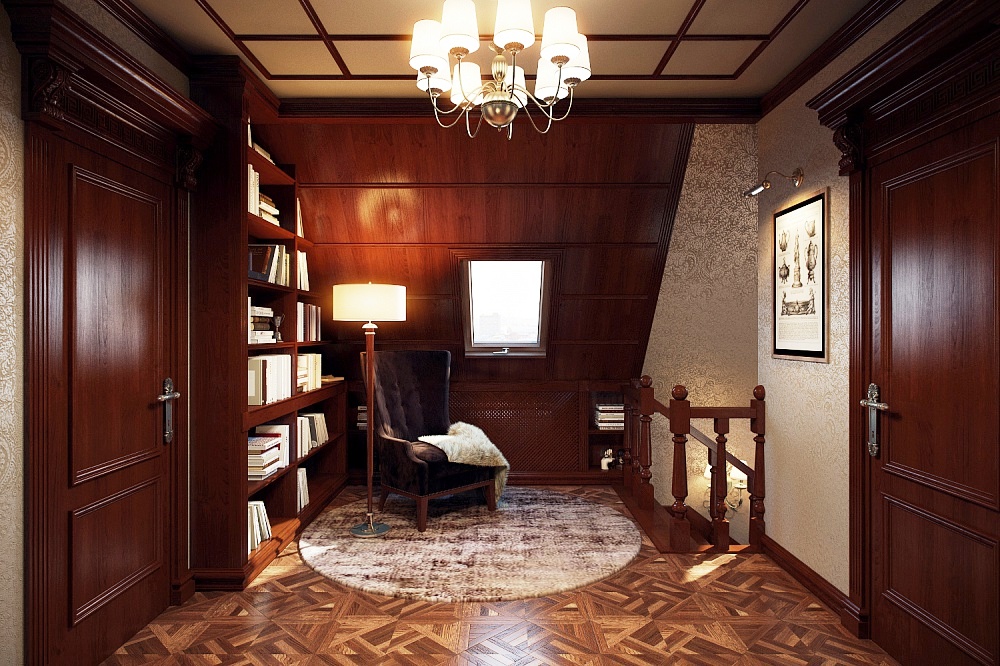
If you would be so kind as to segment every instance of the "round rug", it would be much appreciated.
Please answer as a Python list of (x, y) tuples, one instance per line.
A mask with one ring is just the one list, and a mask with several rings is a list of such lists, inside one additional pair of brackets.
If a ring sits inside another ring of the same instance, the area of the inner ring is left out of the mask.
[(642, 537), (633, 522), (616, 510), (567, 494), (534, 488), (508, 487), (496, 512), (490, 513), (474, 492), (429, 501), (428, 529), (422, 534), (416, 530), (414, 501), (391, 494), (382, 513), (375, 517), (392, 528), (385, 537), (362, 539), (351, 536), (348, 529), (364, 520), (365, 500), (325, 511), (301, 535), (298, 548), (304, 561), (319, 573), (343, 585), (380, 595), (449, 602), (468, 601), (503, 601), (542, 596), (573, 589), (601, 580), (624, 568), (639, 552)]

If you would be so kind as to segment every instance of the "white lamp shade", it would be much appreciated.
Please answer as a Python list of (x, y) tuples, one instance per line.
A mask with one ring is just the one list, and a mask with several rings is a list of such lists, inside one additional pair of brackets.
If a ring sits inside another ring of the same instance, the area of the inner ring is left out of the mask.
[(568, 63), (562, 68), (562, 78), (564, 82), (570, 79), (577, 79), (577, 83), (585, 81), (591, 77), (591, 70), (588, 41), (585, 35), (577, 33), (574, 38), (579, 50), (576, 56), (571, 57)]
[(704, 472), (704, 477), (707, 479), (711, 479), (711, 472), (712, 468), (710, 463), (707, 463)]
[[(734, 465), (731, 470), (729, 475), (731, 479), (739, 485), (740, 483), (744, 484), (744, 488), (748, 477), (746, 473), (739, 469)], [(741, 460), (742, 463), (747, 464), (745, 460)]]
[(474, 62), (464, 60), (455, 65), (453, 72), (451, 95), (451, 100), (453, 104), (466, 105), (470, 103), (476, 105), (481, 104), (483, 100), (482, 87), (482, 78), (480, 66)]
[(414, 24), (409, 63), (414, 70), (420, 72), (422, 68), (431, 67), (438, 71), (447, 72), (448, 66), (447, 55), (440, 47), (441, 25), (438, 21), (426, 19), (418, 21)]
[(525, 76), (523, 68), (518, 65), (513, 67), (508, 67), (504, 80), (504, 85), (509, 91), (510, 85), (514, 86), (513, 92), (514, 100), (518, 108), (523, 108), (527, 102), (527, 97)]
[(499, 0), (497, 11), (493, 41), (497, 45), (505, 49), (515, 44), (520, 44), (521, 48), (527, 48), (535, 43), (535, 35), (530, 0)]
[(545, 12), (541, 50), (541, 57), (548, 60), (559, 59), (572, 59), (579, 51), (579, 47), (576, 42), (576, 36), (579, 32), (577, 26), (576, 14), (574, 10), (568, 7), (555, 7)]
[(450, 53), (452, 49), (463, 49), (471, 53), (478, 50), (480, 42), (474, 0), (445, 0), (443, 7), (440, 44), (444, 51)]
[(417, 88), (424, 92), (428, 92), (428, 88), (436, 89), (440, 93), (446, 92), (451, 89), (452, 81), (447, 74), (447, 69), (431, 74), (429, 77), (423, 74), (417, 74), (416, 82)]
[(559, 78), (559, 71), (557, 65), (541, 57), (538, 62), (536, 76), (534, 96), (540, 100), (547, 101), (554, 97), (562, 99), (568, 96), (569, 90), (566, 85), (560, 85)]
[(364, 322), (387, 321), (406, 321), (406, 290), (405, 286), (367, 283), (368, 284), (344, 284), (334, 285), (332, 290), (333, 296), (332, 319), (336, 321), (359, 321)]

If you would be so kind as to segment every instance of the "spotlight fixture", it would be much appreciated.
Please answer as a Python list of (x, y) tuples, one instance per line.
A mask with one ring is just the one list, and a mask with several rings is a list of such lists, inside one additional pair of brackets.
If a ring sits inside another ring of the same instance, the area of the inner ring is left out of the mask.
[(800, 186), (804, 179), (804, 171), (800, 168), (796, 168), (790, 176), (786, 175), (774, 170), (767, 173), (761, 183), (749, 189), (744, 192), (744, 197), (748, 198), (755, 197), (765, 190), (771, 188), (770, 176), (777, 175), (792, 181), (796, 188)]
[[(519, 54), (535, 43), (536, 39), (530, 0), (498, 0), (494, 35), (488, 47), (495, 53), (489, 70), (492, 75), (484, 82), (480, 65), (466, 58), (480, 47), (480, 37), (474, 0), (444, 0), (441, 21), (422, 20), (415, 22), (409, 63), (418, 73), (416, 83), (419, 89), (428, 93), (436, 121), (441, 127), (449, 128), (464, 120), (468, 136), (475, 137), (483, 122), (512, 136), (514, 119), (522, 109), (536, 132), (547, 133), (553, 124), (569, 116), (575, 87), (591, 77), (588, 39), (578, 31), (575, 11), (567, 7), (554, 7), (545, 12), (541, 44), (533, 95), (525, 86), (525, 71), (517, 63)], [(451, 109), (439, 104), (439, 99), (450, 90)], [(544, 117), (538, 122), (528, 113), (531, 106)], [(568, 97), (564, 112), (554, 110), (558, 102)]]

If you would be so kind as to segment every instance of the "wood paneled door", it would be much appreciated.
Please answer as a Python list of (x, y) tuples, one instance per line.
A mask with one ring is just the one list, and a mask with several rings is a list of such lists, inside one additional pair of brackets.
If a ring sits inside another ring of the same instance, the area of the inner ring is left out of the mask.
[[(38, 536), (47, 555), (47, 568), (32, 574), (44, 577), (46, 650), (45, 663), (96, 663), (169, 605), (171, 588), (171, 446), (187, 446), (183, 431), (176, 426), (177, 404), (159, 401), (165, 377), (180, 378), (174, 317), (177, 225), (173, 187), (31, 125), (28, 148), (46, 153), (52, 180), (35, 186), (56, 211), (45, 228), (54, 258), (42, 287), (47, 297), (33, 313), (45, 321), (50, 340), (64, 341), (32, 359), (50, 369), (47, 391), (39, 398), (47, 410), (43, 431), (32, 435), (45, 449), (46, 502), (35, 510), (42, 523)], [(165, 418), (168, 403), (173, 414), (175, 434), (167, 442)]]
[(889, 407), (878, 417), (880, 449), (871, 462), (872, 638), (904, 664), (997, 664), (998, 568), (1000, 529), (1000, 327), (998, 301), (1000, 223), (1000, 115), (994, 115), (872, 167), (871, 200), (871, 380), (881, 388), (881, 401)]

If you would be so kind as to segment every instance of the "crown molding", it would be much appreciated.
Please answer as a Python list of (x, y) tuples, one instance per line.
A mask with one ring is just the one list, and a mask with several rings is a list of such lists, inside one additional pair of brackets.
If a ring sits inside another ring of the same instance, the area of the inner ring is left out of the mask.
[(94, 0), (97, 4), (110, 14), (124, 26), (181, 72), (188, 76), (191, 65), (191, 57), (180, 45), (161, 28), (152, 21), (128, 0)]

